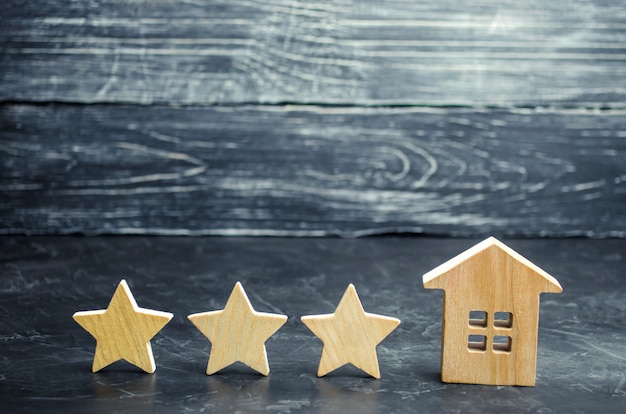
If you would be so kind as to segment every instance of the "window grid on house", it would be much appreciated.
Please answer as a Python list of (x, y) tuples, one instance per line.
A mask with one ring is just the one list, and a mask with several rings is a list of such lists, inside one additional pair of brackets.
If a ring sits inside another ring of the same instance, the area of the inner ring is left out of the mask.
[(469, 312), (469, 325), (472, 327), (477, 327), (482, 328), (487, 327), (487, 322), (488, 316), (487, 312), (478, 310), (473, 310)]
[(467, 346), (469, 351), (476, 352), (486, 352), (488, 342), (491, 342), (491, 351), (498, 353), (510, 353), (512, 348), (512, 338), (506, 332), (513, 327), (513, 313), (499, 311), (493, 313), (490, 319), (489, 312), (482, 310), (470, 310), (468, 317), (468, 324), (470, 329)]
[(512, 340), (510, 336), (495, 335), (493, 338), (493, 351), (498, 352), (502, 352), (507, 353), (511, 351), (511, 346)]
[(512, 328), (513, 318), (513, 316), (511, 312), (495, 312), (494, 315), (494, 326), (497, 328)]
[(484, 335), (469, 335), (468, 338), (468, 348), (473, 351), (482, 351), (482, 352), (486, 351), (487, 337)]

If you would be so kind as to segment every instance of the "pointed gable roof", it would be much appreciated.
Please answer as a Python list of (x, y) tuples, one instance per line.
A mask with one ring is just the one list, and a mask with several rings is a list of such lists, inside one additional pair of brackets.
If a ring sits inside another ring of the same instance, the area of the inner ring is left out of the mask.
[[(528, 269), (533, 277), (536, 281), (540, 292), (558, 293), (562, 292), (562, 288), (558, 281), (552, 276), (494, 237), (490, 237), (423, 275), (423, 284), (425, 288), (432, 289), (445, 289), (454, 280), (447, 280), (464, 273), (458, 271), (460, 266), (465, 266), (479, 260), (483, 256), (490, 253), (501, 256), (506, 256), (515, 263)], [(485, 275), (487, 276), (494, 277), (493, 275)]]

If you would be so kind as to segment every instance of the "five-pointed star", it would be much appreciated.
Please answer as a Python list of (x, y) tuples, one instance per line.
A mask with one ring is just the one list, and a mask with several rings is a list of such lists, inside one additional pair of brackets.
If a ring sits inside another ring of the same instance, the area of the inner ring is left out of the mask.
[(122, 359), (149, 373), (153, 373), (156, 369), (150, 341), (174, 316), (170, 313), (141, 308), (137, 304), (125, 280), (121, 280), (106, 310), (100, 310), (77, 312), (73, 315), (73, 319), (94, 337), (97, 342), (92, 371), (96, 372), (113, 363)]
[(250, 303), (241, 283), (237, 282), (223, 310), (192, 314), (188, 316), (189, 320), (208, 338), (212, 345), (206, 373), (210, 375), (236, 362), (241, 362), (260, 373), (267, 376), (270, 372), (264, 343), (287, 321), (287, 316), (276, 314), (256, 312)]
[(380, 378), (380, 372), (376, 352), (376, 346), (400, 324), (399, 319), (365, 312), (353, 284), (349, 284), (334, 314), (303, 316), (301, 320), (323, 343), (323, 349), (317, 375), (321, 377), (346, 364), (350, 363), (375, 378)]

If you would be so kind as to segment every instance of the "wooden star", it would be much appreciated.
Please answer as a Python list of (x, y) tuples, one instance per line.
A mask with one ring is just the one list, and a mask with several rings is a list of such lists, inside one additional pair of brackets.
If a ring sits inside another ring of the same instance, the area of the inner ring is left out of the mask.
[(209, 359), (206, 374), (211, 375), (236, 362), (241, 362), (251, 368), (265, 376), (269, 375), (269, 366), (266, 352), (265, 343), (287, 320), (287, 316), (283, 315), (259, 312), (254, 310), (240, 282), (237, 282), (223, 310), (192, 314), (188, 316), (189, 320), (208, 338), (212, 345)]
[(353, 284), (349, 284), (335, 312), (331, 314), (303, 316), (301, 320), (323, 343), (323, 349), (317, 375), (321, 377), (346, 364), (350, 363), (375, 378), (380, 378), (380, 372), (376, 352), (376, 346), (400, 324), (399, 319), (365, 312)]
[(106, 310), (99, 310), (76, 312), (72, 318), (94, 337), (97, 341), (95, 354), (91, 372), (96, 372), (115, 362), (123, 359), (148, 373), (153, 373), (156, 369), (150, 341), (174, 316), (170, 313), (141, 308), (137, 304), (125, 280), (121, 280)]

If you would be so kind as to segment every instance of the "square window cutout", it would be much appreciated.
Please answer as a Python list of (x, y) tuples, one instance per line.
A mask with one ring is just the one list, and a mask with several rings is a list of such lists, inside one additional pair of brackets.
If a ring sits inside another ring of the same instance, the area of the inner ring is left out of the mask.
[(479, 327), (483, 328), (487, 326), (487, 312), (483, 311), (475, 310), (473, 310), (469, 312), (469, 325), (472, 327)]
[(508, 353), (511, 352), (511, 345), (512, 341), (511, 337), (507, 336), (494, 336), (493, 341), (493, 350), (495, 351)]
[(482, 335), (469, 335), (468, 338), (468, 349), (471, 351), (486, 351), (486, 336)]
[(512, 328), (513, 316), (511, 312), (495, 312), (494, 315), (494, 326), (498, 328)]

